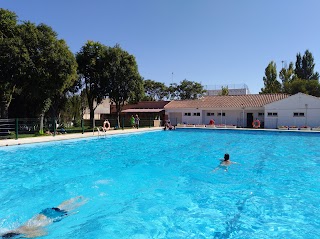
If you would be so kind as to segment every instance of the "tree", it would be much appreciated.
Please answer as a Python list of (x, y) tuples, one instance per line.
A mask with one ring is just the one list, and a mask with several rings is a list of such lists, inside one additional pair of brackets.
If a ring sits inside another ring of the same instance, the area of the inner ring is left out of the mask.
[(306, 90), (307, 94), (318, 97), (320, 97), (320, 85), (318, 80), (310, 80), (306, 82)]
[[(282, 81), (282, 87), (281, 92), (289, 94), (295, 94), (299, 92), (316, 96), (320, 96), (319, 72), (314, 72), (315, 63), (312, 54), (307, 49), (304, 54), (302, 58), (300, 53), (296, 54), (296, 59), (295, 68), (291, 61), (288, 68), (282, 68), (279, 74), (279, 77)], [(279, 93), (281, 85), (276, 78), (276, 64), (272, 61), (265, 70), (265, 77), (263, 77), (265, 87), (261, 89), (261, 93)]]
[(315, 63), (312, 54), (307, 49), (304, 54), (302, 58), (300, 53), (297, 54), (296, 57), (295, 69), (293, 69), (293, 63), (290, 64), (288, 69), (282, 69), (279, 75), (280, 79), (282, 79), (283, 87), (283, 92), (290, 94), (295, 94), (299, 92), (315, 96), (319, 96), (320, 94), (319, 76), (318, 72), (314, 72)]
[(228, 86), (224, 87), (222, 85), (221, 93), (218, 95), (227, 96), (229, 93)]
[(295, 73), (297, 78), (305, 80), (319, 80), (319, 74), (318, 72), (314, 72), (315, 62), (314, 64), (314, 59), (312, 53), (307, 50), (306, 49), (305, 53), (301, 59), (301, 53), (298, 53), (296, 57), (296, 61), (295, 66), (296, 64)]
[(281, 92), (281, 84), (277, 79), (277, 75), (276, 64), (272, 61), (271, 61), (265, 70), (265, 75), (263, 78), (264, 84), (264, 88), (262, 88), (260, 93), (262, 94), (279, 93)]
[(80, 126), (80, 122), (83, 117), (83, 113), (86, 107), (87, 107), (86, 102), (86, 98), (85, 94), (81, 93), (80, 95), (76, 94), (68, 95), (67, 99), (66, 104), (65, 104), (61, 114), (61, 122), (73, 122), (74, 126)]
[(182, 100), (191, 99), (197, 99), (201, 97), (202, 97), (205, 92), (202, 85), (199, 83), (192, 81), (186, 80), (186, 79), (181, 82), (180, 83), (179, 85), (174, 83), (170, 85), (169, 90), (171, 99), (178, 99)]
[(148, 79), (150, 80), (147, 80), (143, 81), (144, 87), (145, 95), (148, 100), (153, 101), (164, 100), (164, 98), (166, 98), (168, 94), (168, 88), (164, 85), (166, 84), (158, 82)]
[(279, 73), (279, 77), (282, 81), (283, 85), (286, 82), (291, 82), (294, 78), (294, 72), (295, 70), (292, 62), (291, 61), (288, 68), (282, 68), (280, 72)]
[(107, 70), (107, 89), (108, 95), (111, 101), (115, 104), (116, 108), (118, 125), (120, 128), (120, 113), (124, 104), (128, 101), (132, 102), (136, 102), (140, 100), (143, 95), (143, 80), (138, 71), (138, 67), (134, 56), (125, 51), (118, 45), (108, 49), (106, 54)]
[(40, 116), (40, 133), (43, 134), (43, 122), (44, 116), (49, 109), (54, 99), (64, 93), (66, 89), (67, 89), (75, 83), (77, 74), (76, 73), (77, 64), (74, 55), (69, 49), (64, 40), (57, 39), (57, 33), (52, 30), (52, 28), (44, 24), (40, 24), (37, 26), (30, 22), (26, 22), (21, 25), (21, 37), (26, 48), (30, 59), (30, 63), (26, 69), (26, 76), (22, 85), (23, 89), (23, 94), (29, 103), (33, 103), (35, 110)]
[(311, 95), (318, 97), (320, 96), (320, 85), (318, 81), (316, 80), (304, 80), (297, 78), (289, 82), (285, 82), (283, 86), (284, 90), (285, 93), (293, 95), (299, 93), (299, 92)]
[(19, 84), (22, 80), (25, 74), (25, 68), (28, 64), (29, 58), (27, 51), (21, 39), (20, 34), (20, 29), (17, 23), (17, 18), (16, 14), (7, 10), (0, 9), (0, 118), (8, 118), (8, 109), (12, 100), (12, 95), (19, 90)]
[(171, 83), (168, 88), (168, 99), (172, 100), (179, 99), (179, 93), (178, 84), (176, 83)]
[(88, 41), (81, 49), (76, 55), (76, 59), (78, 64), (79, 84), (83, 86), (86, 94), (88, 106), (90, 111), (90, 123), (92, 127), (95, 127), (94, 122), (94, 112), (98, 105), (100, 104), (107, 94), (107, 66), (108, 62), (106, 58), (106, 54), (109, 49), (101, 43), (92, 41)]

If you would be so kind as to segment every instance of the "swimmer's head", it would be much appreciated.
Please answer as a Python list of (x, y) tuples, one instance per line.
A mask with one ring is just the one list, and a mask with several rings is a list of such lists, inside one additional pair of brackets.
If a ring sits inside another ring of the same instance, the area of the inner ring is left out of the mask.
[(226, 153), (224, 156), (224, 161), (230, 160), (228, 159), (230, 158), (229, 154)]

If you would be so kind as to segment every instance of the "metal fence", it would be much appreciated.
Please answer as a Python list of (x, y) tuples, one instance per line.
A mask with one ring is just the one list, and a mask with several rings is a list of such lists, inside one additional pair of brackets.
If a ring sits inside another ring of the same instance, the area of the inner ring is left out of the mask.
[[(40, 118), (16, 118), (14, 119), (0, 119), (0, 139), (16, 139), (24, 137), (31, 137), (43, 135), (39, 133), (40, 129)], [(96, 127), (102, 127), (104, 120), (94, 120), (94, 122), (90, 122), (90, 120), (85, 120), (83, 119), (76, 122), (61, 123), (58, 119), (52, 118), (45, 118), (43, 124), (43, 134), (55, 136), (56, 135), (68, 133), (81, 133), (88, 132), (97, 131)], [(117, 118), (108, 118), (110, 125), (110, 129), (119, 129), (132, 128), (131, 122), (129, 117), (121, 117), (119, 126)], [(154, 123), (153, 118), (141, 118), (140, 121), (139, 127), (154, 127)]]
[(5, 138), (9, 138), (13, 136), (15, 135), (11, 132), (15, 132), (17, 131), (16, 126), (16, 120), (14, 119), (0, 119), (0, 139)]

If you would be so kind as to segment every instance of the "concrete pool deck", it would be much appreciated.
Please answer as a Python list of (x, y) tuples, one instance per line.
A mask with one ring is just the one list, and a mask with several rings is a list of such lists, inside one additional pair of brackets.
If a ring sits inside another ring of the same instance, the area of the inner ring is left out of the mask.
[[(99, 137), (98, 131), (93, 132), (87, 132), (83, 134), (79, 133), (62, 134), (54, 136), (45, 136), (35, 137), (19, 138), (18, 140), (10, 139), (0, 140), (0, 147), (27, 144), (39, 143), (57, 141), (72, 139), (76, 139), (92, 137)], [(289, 132), (313, 133), (320, 133), (320, 127), (318, 131), (310, 130), (290, 130), (284, 129), (286, 130), (278, 129), (261, 129), (239, 128), (223, 128), (201, 127), (177, 127), (177, 129), (195, 129), (218, 130), (231, 130), (247, 131), (249, 130), (254, 131), (258, 131)], [(163, 127), (154, 127), (150, 128), (129, 129), (111, 130), (104, 133), (100, 133), (100, 137), (109, 136), (107, 135), (127, 134), (139, 132), (158, 131), (163, 129)]]
[[(16, 140), (14, 139), (8, 139), (0, 140), (0, 147), (9, 146), (38, 143), (47, 142), (58, 141), (72, 139), (76, 139), (92, 137), (99, 137), (98, 132), (96, 131), (94, 132), (86, 132), (83, 134), (80, 133), (62, 134), (54, 136), (44, 136), (34, 137), (20, 138)], [(105, 133), (100, 133), (100, 137), (104, 137), (104, 135), (109, 136), (107, 135), (127, 134), (139, 132), (144, 132), (161, 130), (164, 128), (160, 127), (155, 127), (151, 128), (142, 128), (136, 129), (112, 130), (108, 131)]]

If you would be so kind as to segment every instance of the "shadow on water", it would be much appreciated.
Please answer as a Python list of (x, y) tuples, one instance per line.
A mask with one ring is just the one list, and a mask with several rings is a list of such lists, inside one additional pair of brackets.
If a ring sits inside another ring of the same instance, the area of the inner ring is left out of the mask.
[(241, 226), (239, 222), (247, 201), (249, 199), (253, 197), (253, 195), (251, 192), (249, 195), (245, 197), (242, 201), (238, 201), (236, 205), (237, 207), (237, 211), (231, 219), (226, 221), (225, 224), (225, 231), (224, 233), (220, 232), (215, 232), (213, 236), (215, 236), (212, 238), (219, 239), (225, 239), (230, 238), (231, 235), (241, 230)]

